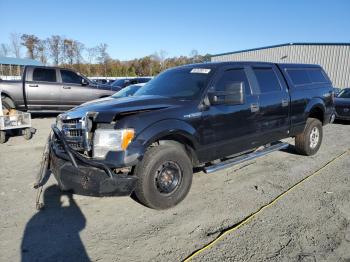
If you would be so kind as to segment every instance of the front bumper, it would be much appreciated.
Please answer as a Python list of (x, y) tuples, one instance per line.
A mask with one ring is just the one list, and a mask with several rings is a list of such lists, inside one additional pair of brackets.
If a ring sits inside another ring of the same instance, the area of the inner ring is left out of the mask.
[(56, 139), (62, 142), (64, 151), (58, 149), (56, 144), (52, 141), (50, 145), (50, 169), (62, 190), (72, 191), (73, 193), (92, 196), (128, 196), (133, 192), (136, 186), (137, 179), (135, 176), (125, 175), (118, 175), (112, 172), (107, 166), (84, 157), (78, 155), (65, 144), (64, 138), (58, 129), (53, 128)]

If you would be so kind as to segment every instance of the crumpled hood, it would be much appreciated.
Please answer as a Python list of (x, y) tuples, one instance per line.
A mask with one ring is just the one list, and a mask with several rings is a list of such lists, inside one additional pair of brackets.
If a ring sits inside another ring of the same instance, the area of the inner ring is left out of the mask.
[(335, 98), (335, 106), (350, 106), (350, 99), (348, 98)]
[(65, 115), (69, 118), (81, 118), (86, 115), (87, 112), (94, 112), (98, 113), (95, 119), (96, 122), (105, 123), (109, 123), (113, 120), (116, 115), (120, 113), (137, 111), (152, 110), (157, 110), (171, 107), (172, 106), (176, 106), (176, 100), (159, 96), (130, 96), (132, 97), (118, 98), (113, 98), (109, 97), (104, 99), (100, 99), (90, 102), (83, 104), (68, 111), (61, 115)]

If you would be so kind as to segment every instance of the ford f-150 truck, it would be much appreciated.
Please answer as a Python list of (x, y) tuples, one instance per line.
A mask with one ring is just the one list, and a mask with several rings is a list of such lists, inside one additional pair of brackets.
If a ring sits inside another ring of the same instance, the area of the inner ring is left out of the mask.
[(29, 66), (24, 69), (22, 80), (16, 81), (0, 81), (0, 90), (2, 90), (2, 102), (4, 108), (8, 109), (15, 108), (20, 110), (39, 111), (56, 111), (60, 112), (65, 111), (83, 103), (95, 99), (110, 96), (121, 89), (105, 85), (99, 85), (91, 81), (79, 73), (69, 69), (53, 67), (33, 66)]
[[(58, 116), (57, 124), (53, 126), (53, 134), (48, 144), (47, 169), (53, 173), (61, 189), (70, 190), (79, 194), (104, 196), (134, 194), (140, 202), (151, 208), (162, 209), (172, 207), (184, 199), (191, 187), (193, 171), (196, 166), (209, 173), (288, 146), (289, 145), (278, 140), (295, 136), (295, 150), (304, 155), (313, 155), (320, 149), (323, 135), (322, 127), (334, 120), (334, 95), (331, 82), (321, 67), (316, 65), (263, 63), (259, 62), (224, 62), (187, 65), (167, 70), (146, 84), (131, 97), (118, 99), (110, 98), (80, 106)], [(39, 175), (36, 187), (43, 185), (46, 175)]]

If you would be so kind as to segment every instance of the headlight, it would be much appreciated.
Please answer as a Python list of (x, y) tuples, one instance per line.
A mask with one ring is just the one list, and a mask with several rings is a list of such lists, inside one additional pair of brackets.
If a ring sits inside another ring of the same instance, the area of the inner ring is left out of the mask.
[(134, 129), (121, 129), (117, 130), (111, 129), (97, 129), (94, 134), (93, 147), (93, 158), (104, 158), (109, 151), (125, 151), (128, 146), (134, 137), (135, 134)]
[(59, 130), (62, 130), (62, 122), (61, 115), (58, 115), (56, 119), (56, 125)]

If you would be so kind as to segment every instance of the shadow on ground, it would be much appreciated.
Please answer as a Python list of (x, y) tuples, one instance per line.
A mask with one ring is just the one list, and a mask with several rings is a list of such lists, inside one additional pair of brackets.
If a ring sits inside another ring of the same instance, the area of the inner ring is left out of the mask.
[(36, 113), (31, 113), (31, 117), (34, 119), (47, 118), (54, 118), (58, 116), (60, 114), (58, 113), (42, 113), (34, 112)]
[(350, 121), (342, 120), (336, 119), (338, 120), (334, 120), (336, 121), (332, 124), (348, 125), (350, 125)]
[(65, 192), (61, 192), (58, 187), (55, 185), (47, 188), (44, 193), (44, 200), (45, 208), (39, 211), (28, 221), (25, 229), (21, 246), (21, 253), (22, 261), (90, 261), (89, 257), (81, 240), (79, 234), (85, 227), (86, 223), (86, 219), (70, 194)]

